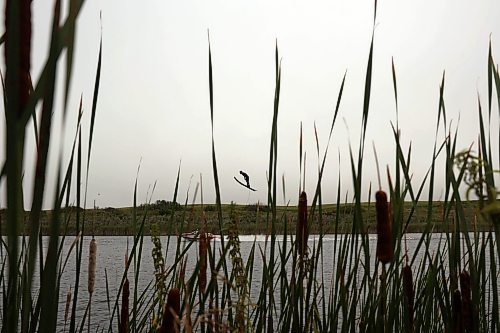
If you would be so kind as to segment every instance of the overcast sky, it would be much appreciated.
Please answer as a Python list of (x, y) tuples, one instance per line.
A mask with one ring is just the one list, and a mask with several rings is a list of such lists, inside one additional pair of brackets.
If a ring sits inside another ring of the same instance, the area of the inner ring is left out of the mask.
[[(282, 59), (282, 80), (278, 127), (278, 149), (279, 203), (283, 203), (281, 176), (285, 176), (287, 200), (296, 203), (299, 180), (299, 128), (302, 121), (307, 162), (306, 190), (312, 195), (317, 177), (318, 163), (313, 125), (317, 126), (321, 156), (324, 151), (342, 78), (347, 71), (344, 93), (328, 156), (323, 183), (324, 202), (334, 202), (340, 175), (343, 195), (352, 194), (349, 158), (349, 142), (356, 155), (361, 123), (365, 75), (373, 26), (373, 1), (364, 0), (294, 1), (174, 1), (86, 0), (78, 21), (75, 59), (68, 119), (63, 136), (56, 135), (51, 150), (51, 185), (54, 181), (58, 151), (63, 148), (66, 165), (74, 134), (79, 100), (83, 95), (84, 115), (84, 142), (88, 141), (89, 123), (101, 28), (98, 14), (102, 11), (103, 54), (101, 80), (89, 177), (88, 206), (95, 200), (98, 207), (132, 206), (134, 184), (139, 163), (138, 200), (144, 203), (149, 188), (156, 182), (153, 199), (172, 200), (177, 171), (181, 162), (179, 202), (184, 202), (190, 184), (190, 201), (202, 173), (204, 203), (215, 201), (211, 157), (207, 29), (210, 30), (214, 83), (214, 131), (222, 201), (246, 204), (267, 201), (266, 180), (273, 109), (275, 42)], [(394, 144), (391, 127), (396, 118), (391, 69), (392, 56), (397, 70), (401, 132), (404, 149), (412, 142), (412, 171), (415, 186), (419, 185), (431, 161), (441, 77), (446, 70), (445, 99), (448, 119), (453, 129), (459, 123), (459, 147), (464, 149), (477, 139), (477, 93), (487, 106), (487, 58), (490, 35), (497, 63), (500, 58), (500, 4), (499, 0), (400, 1), (379, 1), (375, 31), (372, 94), (365, 151), (364, 192), (368, 192), (368, 182), (377, 183), (371, 141), (376, 145), (381, 166), (394, 169)], [(52, 1), (34, 0), (32, 75), (37, 78), (47, 55)], [(29, 206), (34, 165), (33, 128), (27, 128), (27, 151), (25, 161), (25, 204)], [(246, 171), (256, 192), (249, 192), (233, 180), (240, 170)], [(495, 103), (492, 137), (498, 152), (498, 109)], [(0, 159), (5, 159), (5, 137), (1, 134)], [(56, 117), (53, 132), (61, 133), (61, 117)], [(437, 195), (439, 199), (444, 170), (440, 167)], [(62, 95), (59, 90), (56, 115), (60, 115)], [(5, 133), (5, 122), (2, 117), (0, 133)], [(440, 130), (438, 141), (443, 141), (444, 133)], [(385, 176), (381, 185), (388, 188)], [(61, 61), (60, 74), (65, 69)]]

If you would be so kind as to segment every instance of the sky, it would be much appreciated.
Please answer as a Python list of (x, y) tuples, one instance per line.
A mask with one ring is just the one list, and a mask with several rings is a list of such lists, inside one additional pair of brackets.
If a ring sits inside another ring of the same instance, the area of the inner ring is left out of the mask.
[[(268, 168), (275, 82), (275, 48), (277, 44), (282, 68), (281, 90), (278, 121), (278, 203), (297, 203), (299, 187), (299, 139), (301, 122), (306, 155), (306, 190), (312, 197), (317, 179), (318, 162), (314, 126), (317, 130), (321, 159), (324, 153), (342, 78), (346, 74), (345, 86), (329, 149), (322, 183), (324, 202), (335, 202), (340, 182), (342, 201), (353, 194), (349, 156), (350, 145), (357, 160), (366, 72), (371, 38), (374, 32), (373, 78), (364, 158), (363, 191), (366, 200), (369, 184), (378, 187), (372, 144), (376, 146), (380, 166), (394, 174), (395, 145), (391, 125), (397, 121), (391, 67), (393, 58), (397, 75), (399, 118), (403, 150), (412, 147), (411, 169), (413, 184), (418, 187), (431, 163), (439, 98), (439, 85), (445, 71), (445, 98), (448, 128), (459, 130), (458, 148), (463, 150), (478, 140), (478, 95), (483, 107), (487, 106), (487, 61), (489, 39), (497, 63), (500, 58), (500, 1), (494, 0), (473, 2), (464, 0), (378, 1), (377, 15), (374, 28), (374, 2), (365, 0), (293, 1), (240, 1), (86, 0), (78, 19), (74, 68), (66, 123), (61, 122), (63, 76), (58, 81), (53, 140), (50, 149), (49, 179), (44, 206), (49, 209), (56, 179), (58, 155), (67, 166), (75, 129), (79, 100), (84, 98), (83, 139), (87, 142), (100, 39), (102, 31), (102, 70), (88, 181), (87, 206), (118, 207), (132, 206), (136, 176), (138, 201), (172, 200), (179, 166), (180, 170), (178, 202), (201, 202), (200, 191), (193, 197), (201, 178), (204, 203), (213, 203), (215, 199), (212, 165), (208, 73), (208, 29), (211, 43), (214, 92), (214, 136), (222, 202), (248, 204), (267, 201), (266, 173)], [(53, 2), (46, 0), (34, 0), (33, 5), (32, 77), (38, 78), (47, 55)], [(33, 128), (31, 123), (27, 130), (24, 182), (26, 207), (30, 205), (34, 164), (34, 145)], [(499, 111), (495, 103), (491, 125), (494, 152), (498, 152)], [(256, 192), (249, 191), (234, 181), (240, 170), (246, 171)], [(439, 160), (435, 199), (442, 199), (443, 160)], [(1, 134), (0, 161), (5, 160), (5, 136)], [(0, 205), (5, 206), (5, 182), (1, 182)], [(441, 127), (437, 140), (441, 144), (446, 134)], [(0, 133), (5, 133), (5, 119), (1, 117)], [(388, 183), (383, 171), (382, 187), (387, 189)], [(59, 62), (59, 74), (64, 73), (64, 61)], [(281, 185), (282, 176), (285, 180), (285, 197)], [(2, 72), (5, 67), (2, 50)]]

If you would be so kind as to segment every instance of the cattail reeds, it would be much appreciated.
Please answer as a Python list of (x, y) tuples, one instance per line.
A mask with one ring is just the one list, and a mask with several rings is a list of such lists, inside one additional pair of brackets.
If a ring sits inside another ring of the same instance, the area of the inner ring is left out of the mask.
[(296, 241), (298, 253), (302, 258), (306, 254), (307, 250), (308, 232), (307, 209), (307, 196), (305, 192), (302, 192), (299, 197), (298, 214), (298, 220), (296, 232)]
[(463, 332), (462, 321), (462, 303), (460, 290), (456, 289), (454, 292), (452, 300), (452, 328), (453, 326), (452, 332), (455, 333), (459, 333)]
[(63, 332), (67, 331), (66, 330), (66, 326), (68, 318), (70, 306), (72, 298), (72, 297), (71, 286), (67, 294), (65, 307), (64, 322), (64, 327)]
[(380, 292), (379, 290), (380, 295), (378, 308), (377, 319), (376, 328), (377, 326), (377, 331), (383, 332), (387, 331), (386, 321), (387, 303), (387, 274), (385, 265), (382, 265), (382, 271), (380, 277)]
[(377, 226), (377, 235), (378, 233), (377, 242), (376, 255), (379, 261), (384, 264), (388, 263), (392, 260), (394, 255), (392, 243), (392, 227), (391, 216), (388, 202), (386, 193), (382, 190), (376, 191), (376, 204)]
[(168, 294), (167, 300), (163, 315), (161, 328), (160, 329), (160, 333), (176, 333), (180, 331), (179, 323), (180, 305), (180, 292), (178, 288), (171, 288)]
[[(185, 333), (192, 333), (193, 331), (193, 324), (191, 318), (191, 309), (188, 297), (184, 297), (184, 309), (185, 309), (183, 318), (184, 330)], [(184, 285), (184, 289), (185, 295), (189, 295), (190, 293), (189, 285)]]
[(207, 260), (208, 240), (205, 232), (201, 232), (199, 239), (199, 269), (198, 284), (200, 293), (202, 296), (205, 292), (207, 283)]
[(94, 292), (95, 284), (96, 261), (96, 255), (97, 247), (95, 238), (92, 238), (92, 239), (89, 246), (89, 256), (88, 277), (88, 291), (91, 296)]
[(88, 332), (90, 332), (91, 314), (91, 306), (92, 296), (94, 291), (95, 285), (96, 258), (96, 255), (97, 247), (95, 238), (93, 237), (89, 245), (89, 256), (88, 279), (88, 284), (89, 300), (89, 304), (88, 327)]
[(460, 287), (461, 293), (462, 309), (461, 314), (463, 326), (467, 331), (471, 331), (473, 327), (472, 303), (471, 298), (471, 285), (470, 276), (468, 272), (465, 270), (460, 273)]
[(128, 333), (128, 324), (129, 302), (130, 292), (129, 285), (129, 281), (127, 277), (125, 277), (125, 280), (123, 286), (122, 294), (120, 320), (119, 333)]
[[(129, 315), (128, 317), (129, 309), (130, 287), (128, 278), (125, 275), (125, 280), (123, 285), (122, 294), (122, 303), (120, 315), (119, 333), (128, 333)], [(127, 247), (124, 259), (125, 269), (127, 272), (129, 263), (128, 258), (128, 240), (127, 242)]]
[(404, 302), (406, 309), (407, 318), (406, 327), (406, 332), (414, 332), (414, 298), (415, 294), (414, 289), (412, 272), (411, 267), (407, 265), (405, 265), (402, 270), (404, 300)]

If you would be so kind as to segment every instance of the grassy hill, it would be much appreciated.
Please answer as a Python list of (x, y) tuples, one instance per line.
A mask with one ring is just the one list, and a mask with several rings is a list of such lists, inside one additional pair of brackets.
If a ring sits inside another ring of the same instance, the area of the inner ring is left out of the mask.
[[(194, 230), (206, 225), (206, 230), (213, 233), (218, 233), (218, 217), (216, 205), (193, 205), (183, 206), (162, 201), (156, 203), (136, 207), (136, 228), (145, 220), (144, 233), (149, 235), (153, 223), (161, 235), (177, 234)], [(80, 209), (80, 223), (85, 220), (85, 234), (106, 235), (132, 235), (134, 231), (134, 211), (133, 207), (117, 208)], [(407, 232), (421, 232), (430, 221), (434, 232), (452, 230), (455, 214), (455, 210), (444, 211), (444, 202), (432, 202), (431, 220), (427, 221), (428, 207), (428, 202), (420, 202), (413, 208), (411, 203), (407, 202), (400, 213), (404, 217), (400, 220), (408, 222)], [(231, 219), (231, 214), (238, 224), (238, 230), (240, 234), (263, 234), (270, 233), (270, 213), (267, 206), (254, 204), (250, 205), (222, 204), (222, 211), (223, 220), (226, 225)], [(310, 225), (310, 233), (315, 234), (322, 232), (327, 233), (343, 233), (351, 231), (354, 208), (353, 204), (323, 204), (321, 208), (321, 219), (319, 206), (315, 208), (313, 221)], [(277, 213), (279, 221), (277, 227), (278, 233), (283, 233), (285, 226), (294, 233), (297, 216), (297, 206), (277, 206)], [(76, 227), (77, 211), (76, 207), (63, 208), (63, 225), (62, 231), (68, 234), (75, 234)], [(375, 210), (374, 202), (362, 204), (363, 216), (367, 233), (376, 233)], [(475, 216), (477, 208), (477, 203), (473, 201), (463, 203), (466, 219), (479, 230), (490, 230), (491, 225), (479, 224), (475, 225)], [(51, 215), (51, 211), (43, 211), (41, 215), (42, 229), (43, 234), (48, 234), (48, 228)], [(22, 230), (27, 234), (29, 230), (29, 212), (26, 212)], [(0, 214), (0, 223), (6, 219), (6, 211), (2, 210)], [(2, 234), (5, 234), (5, 224), (1, 223)]]

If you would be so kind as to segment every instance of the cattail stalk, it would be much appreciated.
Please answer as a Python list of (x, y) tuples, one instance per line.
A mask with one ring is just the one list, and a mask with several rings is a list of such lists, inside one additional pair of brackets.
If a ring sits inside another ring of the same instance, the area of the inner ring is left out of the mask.
[(406, 327), (406, 332), (414, 332), (414, 295), (415, 297), (413, 281), (411, 266), (405, 265), (402, 270), (403, 286), (404, 298), (404, 302), (406, 309), (407, 318)]
[[(18, 309), (20, 296), (17, 291), (18, 275), (17, 267), (18, 253), (18, 236), (24, 214), (23, 205), (23, 194), (22, 177), (24, 149), (23, 144), (25, 136), (25, 126), (21, 121), (29, 96), (30, 84), (31, 34), (32, 30), (31, 13), (31, 1), (9, 0), (3, 2), (5, 10), (5, 42), (4, 46), (5, 74), (5, 83), (3, 87), (5, 107), (5, 128), (2, 133), (2, 139), (5, 139), (5, 159), (9, 163), (5, 163), (7, 215), (7, 248), (10, 254), (2, 259), (8, 259), (8, 290), (4, 295), (5, 299), (3, 303), (2, 327), (4, 331), (17, 331), (19, 318)], [(30, 298), (25, 295), (29, 293), (30, 284), (24, 293), (23, 300), (26, 304)], [(34, 258), (35, 246), (30, 246), (30, 258)], [(27, 322), (28, 310), (23, 317), (23, 323)], [(30, 274), (33, 274), (32, 268), (34, 264), (30, 263)], [(5, 276), (2, 283), (7, 281)], [(36, 214), (34, 209), (31, 214)]]
[(71, 286), (70, 289), (67, 294), (65, 309), (64, 320), (64, 327), (63, 332), (67, 331), (66, 330), (66, 327), (69, 311), (72, 298)]
[(96, 255), (97, 247), (95, 238), (92, 238), (92, 239), (89, 246), (89, 256), (88, 277), (88, 291), (90, 295), (92, 295), (94, 291), (95, 283), (96, 261)]
[(89, 300), (89, 304), (88, 327), (88, 332), (90, 332), (91, 312), (91, 301), (95, 286), (95, 282), (96, 260), (96, 256), (97, 246), (95, 238), (93, 237), (90, 243), (89, 248), (89, 255), (88, 278), (88, 284)]
[(377, 332), (386, 332), (387, 330), (386, 318), (387, 300), (387, 277), (386, 268), (384, 264), (382, 267), (382, 272), (380, 276), (380, 292), (379, 307), (377, 315), (376, 323), (377, 327)]
[(386, 193), (382, 190), (376, 191), (376, 204), (377, 226), (377, 246), (376, 253), (378, 260), (384, 264), (388, 263), (392, 260), (394, 255), (392, 243), (392, 225), (389, 206)]
[[(199, 289), (200, 301), (201, 308), (205, 307), (204, 306), (204, 301), (202, 299), (204, 295), (206, 290), (207, 280), (207, 261), (208, 241), (206, 233), (203, 230), (200, 235), (199, 242), (199, 262), (198, 285)], [(189, 303), (186, 298), (185, 308), (187, 309), (186, 314), (188, 321), (185, 325), (185, 331), (193, 330), (192, 329), (190, 314)], [(203, 212), (204, 227), (206, 227), (206, 218)], [(205, 327), (204, 323), (201, 323), (201, 327), (202, 331), (205, 331)]]
[(201, 232), (199, 240), (199, 273), (198, 282), (200, 294), (201, 296), (205, 293), (207, 282), (207, 259), (208, 241), (205, 232)]
[(162, 320), (162, 324), (160, 329), (160, 333), (178, 333), (180, 330), (179, 324), (180, 306), (180, 292), (178, 288), (173, 288), (168, 292), (167, 302), (164, 311)]
[(459, 333), (463, 332), (462, 321), (462, 303), (460, 290), (456, 289), (454, 292), (452, 302), (452, 328), (453, 326), (452, 332), (455, 333)]
[(308, 231), (307, 210), (307, 196), (305, 192), (302, 192), (299, 197), (299, 200), (298, 215), (299, 213), (296, 234), (296, 241), (299, 255), (302, 257), (306, 254), (307, 250)]
[(128, 323), (129, 319), (128, 315), (129, 311), (129, 298), (130, 294), (129, 281), (126, 277), (123, 285), (122, 296), (122, 300), (121, 313), (120, 320), (119, 333), (128, 333)]
[[(193, 331), (193, 325), (191, 319), (191, 308), (189, 302), (188, 297), (184, 297), (184, 303), (185, 315), (183, 316), (184, 330), (185, 333), (192, 333)], [(184, 291), (186, 295), (190, 294), (189, 290), (189, 285), (184, 285)]]
[[(307, 196), (304, 191), (299, 195), (298, 212), (298, 219), (296, 227), (296, 237), (295, 241), (296, 247), (296, 253), (298, 256), (298, 280), (295, 282), (298, 287), (295, 291), (297, 295), (293, 297), (298, 297), (298, 303), (294, 309), (294, 320), (292, 326), (292, 331), (302, 331), (303, 329), (304, 317), (303, 319), (304, 311), (304, 293), (303, 284), (305, 272), (303, 272), (308, 270), (305, 267), (307, 263), (307, 248), (308, 232), (307, 209)], [(294, 279), (294, 273), (292, 273), (292, 279)]]
[(460, 287), (461, 293), (462, 309), (461, 314), (463, 326), (467, 331), (472, 331), (473, 325), (472, 305), (471, 294), (471, 285), (470, 276), (468, 272), (464, 270), (460, 274)]

